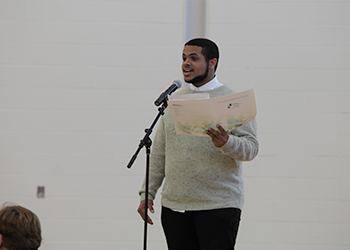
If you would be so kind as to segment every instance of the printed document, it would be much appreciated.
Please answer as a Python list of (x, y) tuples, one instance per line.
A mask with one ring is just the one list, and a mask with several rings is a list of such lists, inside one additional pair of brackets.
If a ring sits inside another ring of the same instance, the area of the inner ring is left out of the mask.
[(218, 130), (215, 125), (220, 124), (226, 131), (231, 130), (248, 122), (256, 118), (257, 113), (255, 97), (253, 88), (252, 89), (232, 94), (209, 99), (209, 94), (205, 93), (169, 96), (168, 106), (170, 110), (175, 126), (177, 134), (197, 136), (209, 136), (204, 132), (210, 127)]

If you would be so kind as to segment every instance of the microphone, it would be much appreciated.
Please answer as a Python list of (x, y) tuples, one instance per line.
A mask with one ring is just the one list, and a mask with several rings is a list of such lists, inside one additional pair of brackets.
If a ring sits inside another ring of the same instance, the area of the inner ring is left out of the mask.
[(162, 93), (154, 103), (157, 106), (161, 105), (165, 100), (167, 100), (168, 95), (171, 95), (176, 89), (180, 88), (182, 84), (180, 80), (174, 80), (172, 85), (166, 90)]

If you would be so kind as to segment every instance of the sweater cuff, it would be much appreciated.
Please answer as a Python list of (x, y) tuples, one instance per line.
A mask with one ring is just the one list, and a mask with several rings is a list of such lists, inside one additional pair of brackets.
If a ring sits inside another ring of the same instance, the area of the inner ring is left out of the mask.
[[(140, 201), (141, 201), (146, 199), (145, 195), (146, 196), (145, 192), (142, 192), (140, 195)], [(154, 198), (149, 192), (148, 197), (149, 200), (154, 200)]]
[(225, 145), (224, 144), (221, 148), (220, 146), (220, 149), (223, 154), (225, 154), (229, 153), (230, 150), (234, 144), (234, 138), (231, 136), (229, 136), (229, 138)]

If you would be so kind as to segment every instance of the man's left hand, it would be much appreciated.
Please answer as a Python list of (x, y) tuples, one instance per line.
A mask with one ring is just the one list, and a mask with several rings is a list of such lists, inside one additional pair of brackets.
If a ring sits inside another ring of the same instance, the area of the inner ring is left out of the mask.
[(229, 138), (229, 136), (227, 132), (223, 129), (221, 125), (220, 126), (219, 124), (215, 126), (219, 129), (220, 133), (212, 128), (207, 128), (209, 129), (205, 131), (207, 135), (209, 135), (212, 139), (213, 144), (217, 147), (221, 147), (226, 144)]

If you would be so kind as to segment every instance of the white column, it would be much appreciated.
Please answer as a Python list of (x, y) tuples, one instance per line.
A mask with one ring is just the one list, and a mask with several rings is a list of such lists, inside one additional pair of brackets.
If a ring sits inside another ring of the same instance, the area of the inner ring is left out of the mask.
[(205, 38), (207, 35), (207, 0), (186, 0), (185, 13), (185, 42), (186, 42), (191, 39), (196, 37), (200, 37)]

